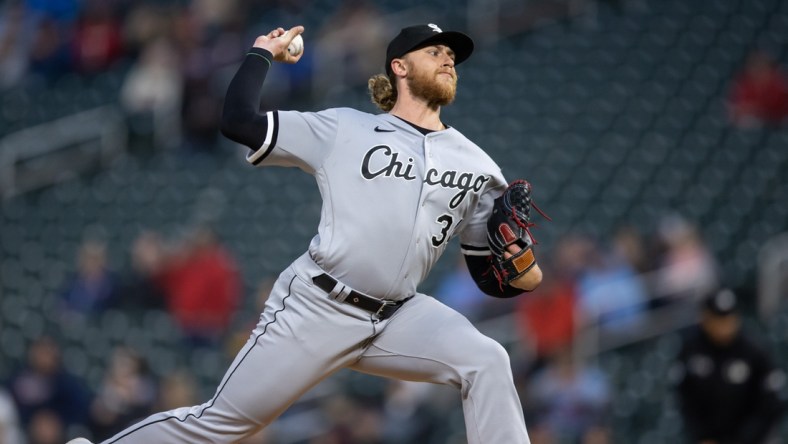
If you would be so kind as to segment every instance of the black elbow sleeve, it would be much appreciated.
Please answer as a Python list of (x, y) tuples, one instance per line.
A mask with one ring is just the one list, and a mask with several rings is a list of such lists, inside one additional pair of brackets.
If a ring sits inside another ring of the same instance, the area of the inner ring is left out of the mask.
[(267, 119), (263, 116), (259, 115), (249, 116), (236, 116), (231, 113), (224, 112), (222, 116), (220, 129), (222, 134), (229, 139), (246, 146), (253, 150), (257, 149), (263, 144), (267, 128)]
[(229, 139), (247, 146), (252, 149), (258, 149), (263, 143), (267, 128), (267, 120), (264, 115), (260, 113), (260, 101), (262, 86), (273, 58), (270, 52), (257, 48), (252, 48), (247, 54), (229, 85), (225, 98), (220, 123), (220, 132)]

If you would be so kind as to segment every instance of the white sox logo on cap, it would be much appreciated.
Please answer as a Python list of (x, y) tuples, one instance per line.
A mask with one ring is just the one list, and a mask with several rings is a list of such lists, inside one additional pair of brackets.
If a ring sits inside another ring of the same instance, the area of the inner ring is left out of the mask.
[(468, 58), (472, 52), (474, 47), (473, 40), (469, 37), (461, 32), (449, 31), (443, 31), (440, 27), (433, 23), (410, 26), (402, 29), (398, 35), (390, 42), (387, 48), (385, 65), (387, 73), (391, 76), (391, 63), (393, 59), (402, 57), (406, 54), (419, 48), (429, 45), (442, 44), (451, 48), (455, 53), (455, 65), (459, 64)]

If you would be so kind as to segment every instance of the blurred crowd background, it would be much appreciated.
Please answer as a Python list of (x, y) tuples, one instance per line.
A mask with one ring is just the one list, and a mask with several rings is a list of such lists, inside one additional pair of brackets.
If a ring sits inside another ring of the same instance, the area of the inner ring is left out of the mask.
[[(277, 26), (305, 25), (306, 52), (300, 63), (270, 70), (262, 107), (305, 110), (347, 105), (375, 113), (366, 93), (366, 79), (382, 71), (386, 42), (403, 26), (426, 21), (468, 32), (478, 43), (474, 56), (461, 67), (457, 102), (444, 110), (444, 119), (489, 152), (510, 179), (525, 177), (533, 184), (535, 200), (554, 222), (536, 219), (537, 252), (546, 280), (536, 292), (506, 301), (490, 298), (477, 291), (454, 244), (421, 288), (460, 311), (509, 350), (533, 443), (659, 443), (680, 441), (686, 429), (671, 373), (686, 331), (697, 323), (699, 299), (722, 286), (737, 294), (744, 327), (782, 369), (788, 362), (788, 266), (788, 2), (777, 0), (384, 0), (5, 0), (0, 8), (0, 382), (0, 443), (50, 444), (82, 434), (98, 441), (152, 412), (206, 401), (256, 321), (275, 275), (305, 249), (318, 224), (320, 198), (309, 175), (286, 169), (254, 170), (243, 161), (245, 150), (220, 137), (217, 129), (224, 90), (253, 39)], [(340, 372), (315, 388), (265, 432), (247, 441), (256, 444), (465, 443), (459, 395), (451, 389)]]

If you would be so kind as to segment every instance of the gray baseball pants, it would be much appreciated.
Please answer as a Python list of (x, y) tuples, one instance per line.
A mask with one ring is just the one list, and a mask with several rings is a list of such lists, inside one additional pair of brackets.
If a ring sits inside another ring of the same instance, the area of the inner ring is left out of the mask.
[(417, 294), (388, 319), (377, 322), (364, 310), (332, 300), (324, 291), (312, 284), (311, 278), (324, 272), (305, 253), (280, 275), (271, 293), (257, 326), (226, 372), (213, 398), (203, 404), (155, 414), (128, 428), (105, 442), (109, 444), (122, 443), (230, 443), (252, 434), (267, 426), (312, 387), (338, 370), (345, 368), (385, 377), (450, 385), (460, 390), (469, 444), (529, 444), (529, 440), (518, 395), (515, 389), (508, 355), (504, 348), (494, 340), (483, 335), (462, 315), (427, 295)]

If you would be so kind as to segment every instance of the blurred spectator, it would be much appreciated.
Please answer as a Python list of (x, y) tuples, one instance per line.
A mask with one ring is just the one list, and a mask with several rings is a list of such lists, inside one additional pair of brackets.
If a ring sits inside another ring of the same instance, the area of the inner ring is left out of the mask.
[(576, 330), (576, 296), (574, 282), (548, 261), (543, 261), (543, 279), (540, 287), (532, 292), (517, 299), (516, 311), (518, 332), (521, 339), (521, 344), (527, 348), (529, 362), (525, 371), (527, 377), (543, 366), (545, 360), (557, 351), (572, 344)]
[(31, 43), (30, 38), (34, 28), (32, 19), (25, 9), (23, 1), (15, 0), (6, 3), (0, 11), (0, 91), (16, 86), (23, 78), (28, 69), (29, 53)]
[(122, 41), (121, 23), (115, 15), (113, 8), (114, 2), (106, 0), (84, 0), (81, 5), (80, 16), (75, 27), (72, 44), (75, 69), (82, 74), (92, 74), (107, 70), (124, 55)]
[(580, 251), (585, 264), (578, 275), (576, 282), (577, 301), (580, 317), (579, 321), (583, 325), (597, 325), (603, 330), (620, 333), (633, 331), (644, 318), (648, 305), (648, 296), (643, 282), (632, 266), (619, 256), (605, 251), (604, 246), (587, 237), (582, 243)]
[(459, 312), (472, 321), (478, 320), (484, 316), (484, 312), (483, 305), (491, 298), (480, 290), (468, 271), (463, 254), (458, 253), (455, 262), (454, 267), (447, 271), (440, 279), (434, 292), (434, 297), (455, 310)]
[(110, 437), (124, 428), (149, 415), (155, 401), (157, 387), (145, 360), (134, 351), (125, 347), (119, 347), (114, 350), (102, 383), (92, 403), (90, 410), (90, 426), (96, 439), (102, 440)]
[(5, 444), (23, 444), (23, 433), (20, 424), (16, 406), (12, 398), (5, 388), (0, 386), (0, 443)]
[(172, 11), (165, 5), (157, 4), (150, 2), (133, 2), (124, 16), (123, 29), (123, 39), (126, 52), (134, 59), (138, 58), (144, 49), (157, 40), (170, 38), (171, 18)]
[(741, 328), (741, 316), (737, 309), (737, 296), (727, 288), (713, 293), (703, 301), (700, 324), (691, 329), (684, 338), (682, 348), (676, 362), (670, 372), (671, 378), (675, 384), (688, 437), (692, 443), (707, 443), (726, 444), (743, 443), (754, 444), (765, 443), (779, 422), (785, 409), (784, 401), (780, 400), (780, 393), (785, 384), (785, 372), (774, 365), (771, 357)]
[(383, 444), (383, 419), (379, 406), (367, 404), (359, 399), (341, 393), (331, 397), (325, 404), (324, 408), (330, 427), (328, 431), (308, 441), (308, 444)]
[(67, 27), (71, 26), (78, 17), (80, 5), (80, 0), (23, 0), (30, 12), (39, 17), (47, 17)]
[(654, 288), (655, 297), (662, 298), (655, 301), (656, 305), (661, 305), (674, 300), (687, 298), (696, 300), (718, 287), (718, 273), (717, 264), (694, 225), (679, 215), (673, 215), (660, 220), (658, 228), (658, 237), (663, 246), (664, 250), (660, 255)]
[(222, 96), (224, 91), (220, 92), (214, 77), (218, 66), (215, 59), (216, 54), (213, 50), (213, 46), (218, 40), (220, 33), (209, 33), (194, 10), (186, 8), (177, 11), (173, 19), (172, 28), (175, 45), (180, 55), (181, 73), (183, 81), (181, 108), (182, 140), (186, 149), (195, 152), (212, 152), (217, 147), (219, 132), (218, 128)]
[[(60, 347), (50, 336), (41, 336), (30, 345), (26, 364), (13, 375), (8, 384), (9, 390), (17, 406), (21, 423), (25, 429), (29, 429), (36, 414), (45, 411), (52, 412), (63, 425), (85, 424), (87, 410), (91, 397), (82, 380), (66, 371), (62, 366)], [(42, 419), (45, 425), (52, 422)]]
[(62, 444), (65, 440), (65, 425), (63, 422), (62, 417), (52, 410), (43, 409), (36, 412), (33, 416), (27, 429), (28, 444)]
[(651, 255), (641, 234), (636, 227), (629, 225), (621, 225), (614, 231), (612, 245), (613, 243), (612, 254), (630, 265), (637, 273), (642, 274), (653, 270), (655, 265), (651, 259)]
[[(167, 148), (180, 145), (180, 114), (183, 89), (183, 81), (179, 67), (179, 57), (172, 44), (167, 38), (159, 38), (152, 41), (142, 48), (142, 52), (125, 77), (120, 93), (120, 101), (128, 116), (131, 130), (135, 135), (143, 136), (145, 141), (152, 141), (154, 146)], [(152, 140), (145, 136), (153, 135)]]
[(553, 257), (551, 260), (551, 267), (555, 267), (556, 271), (560, 273), (566, 279), (572, 281), (576, 280), (586, 267), (586, 257), (589, 246), (589, 238), (584, 234), (574, 232), (570, 232), (559, 238), (553, 250)]
[(164, 261), (157, 273), (157, 280), (164, 290), (167, 300), (167, 307), (182, 331), (187, 341), (194, 345), (216, 345), (224, 336), (240, 301), (242, 287), (239, 272), (234, 258), (219, 240), (215, 232), (207, 226), (197, 228), (179, 248)]
[(66, 73), (71, 71), (73, 67), (70, 46), (70, 28), (45, 15), (38, 21), (38, 25), (33, 32), (30, 54), (30, 73), (46, 82), (53, 82)]
[(439, 436), (445, 423), (445, 412), (440, 412), (439, 406), (434, 405), (436, 393), (434, 385), (426, 383), (395, 380), (387, 380), (385, 397), (383, 407), (383, 433), (386, 443), (423, 443), (434, 442), (435, 437)]
[(109, 267), (107, 257), (106, 245), (101, 241), (93, 239), (86, 239), (80, 246), (77, 253), (77, 268), (75, 273), (66, 283), (61, 293), (61, 298), (65, 310), (70, 314), (88, 315), (102, 311), (115, 302), (114, 300), (118, 294), (118, 277)]
[(608, 442), (608, 419), (611, 400), (611, 391), (609, 382), (603, 372), (596, 368), (579, 361), (573, 355), (571, 347), (564, 347), (556, 351), (550, 358), (545, 367), (537, 372), (529, 382), (523, 405), (528, 407), (525, 412), (532, 418), (526, 418), (533, 444), (564, 443)]
[(786, 121), (788, 117), (788, 79), (771, 56), (762, 50), (755, 50), (747, 56), (743, 69), (734, 80), (729, 99), (729, 108), (731, 121), (739, 127), (778, 126)]
[(164, 309), (166, 301), (164, 291), (155, 280), (155, 275), (162, 266), (164, 259), (164, 250), (163, 241), (157, 233), (150, 231), (145, 231), (138, 235), (132, 243), (130, 254), (130, 269), (122, 278), (116, 307), (128, 311), (140, 311)]
[(323, 23), (315, 39), (315, 64), (317, 71), (314, 77), (317, 84), (316, 92), (334, 91), (340, 93), (349, 87), (367, 83), (370, 73), (383, 72), (385, 67), (383, 57), (390, 36), (383, 34), (387, 24), (385, 19), (374, 3), (367, 0), (343, 0), (334, 14)]
[(154, 408), (155, 411), (166, 411), (181, 407), (189, 406), (197, 404), (199, 400), (197, 384), (195, 377), (189, 370), (181, 369), (168, 374), (162, 378)]
[(239, 0), (193, 0), (190, 6), (196, 18), (209, 35), (213, 35), (217, 33), (221, 33), (239, 19)]

